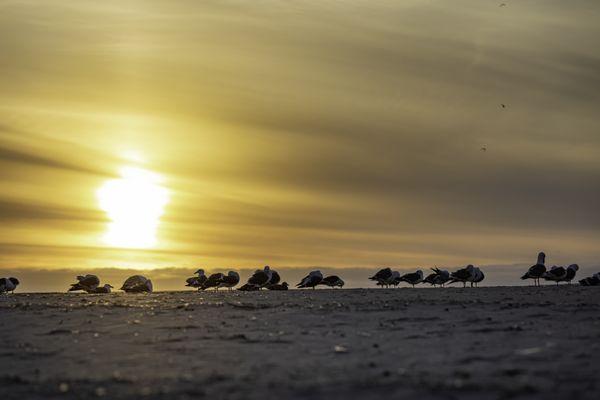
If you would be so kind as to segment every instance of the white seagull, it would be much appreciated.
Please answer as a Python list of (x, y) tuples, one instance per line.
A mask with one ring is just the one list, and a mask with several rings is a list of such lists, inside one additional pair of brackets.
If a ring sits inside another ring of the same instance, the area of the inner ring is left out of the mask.
[(564, 281), (571, 285), (571, 282), (575, 277), (579, 267), (577, 264), (572, 264), (568, 266), (566, 270), (567, 274), (566, 275), (561, 281)]

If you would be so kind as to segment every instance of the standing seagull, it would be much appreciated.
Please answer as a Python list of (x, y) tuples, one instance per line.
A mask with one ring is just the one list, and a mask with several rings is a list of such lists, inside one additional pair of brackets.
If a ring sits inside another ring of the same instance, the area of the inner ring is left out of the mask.
[(435, 266), (432, 270), (437, 274), (436, 278), (434, 280), (433, 284), (436, 285), (440, 285), (442, 286), (450, 280), (450, 273), (446, 270), (442, 270), (436, 267)]
[(224, 276), (222, 273), (213, 273), (215, 274), (211, 274), (199, 289), (200, 290), (205, 290), (211, 288), (215, 288), (217, 291), (219, 286), (222, 282), (222, 280)]
[(564, 281), (571, 285), (571, 281), (574, 279), (579, 268), (577, 264), (572, 264), (567, 267), (566, 272), (566, 276), (560, 281)]
[(332, 276), (328, 276), (322, 279), (323, 280), (317, 284), (320, 285), (325, 285), (333, 288), (338, 287), (342, 288), (343, 287), (345, 283), (339, 276), (333, 275)]
[(18, 279), (13, 277), (8, 277), (10, 278), (0, 278), (0, 294), (7, 293), (9, 292), (14, 293), (14, 291), (19, 284), (20, 283)]
[(466, 282), (472, 282), (474, 278), (475, 271), (475, 267), (473, 265), (469, 265), (466, 267), (458, 270), (450, 274), (451, 279), (450, 279), (449, 283), (459, 282), (463, 282), (463, 287), (466, 287)]
[(546, 271), (545, 260), (546, 255), (542, 252), (540, 252), (537, 259), (537, 263), (529, 268), (529, 269), (521, 278), (522, 280), (529, 279), (534, 279), (534, 286), (540, 286), (539, 280)]
[(475, 285), (475, 287), (477, 287), (479, 282), (483, 281), (485, 279), (485, 275), (484, 274), (479, 267), (475, 267), (475, 270), (474, 277), (471, 283), (471, 285), (472, 287), (474, 283)]
[(383, 287), (384, 285), (388, 285), (388, 281), (392, 276), (392, 272), (390, 268), (388, 267), (389, 268), (384, 268), (378, 271), (376, 274), (369, 278), (370, 280), (377, 281), (377, 285), (379, 285)]
[(259, 289), (268, 285), (271, 281), (273, 274), (269, 266), (265, 266), (262, 271), (259, 269), (255, 271), (253, 275), (248, 279), (247, 283), (255, 286), (259, 288)]
[(71, 288), (67, 291), (75, 291), (82, 290), (87, 292), (91, 292), (99, 286), (100, 282), (99, 278), (95, 275), (89, 275), (82, 276), (77, 276), (78, 283), (71, 284)]
[(199, 269), (194, 273), (198, 275), (199, 276), (197, 276), (186, 279), (186, 286), (196, 288), (200, 288), (206, 282), (207, 278), (203, 269)]
[(222, 277), (221, 282), (218, 287), (225, 287), (229, 289), (227, 290), (232, 290), (232, 288), (238, 284), (240, 280), (240, 277), (238, 273), (234, 271), (229, 271), (228, 274)]
[(304, 288), (311, 287), (315, 290), (315, 286), (319, 284), (323, 279), (323, 277), (322, 273), (318, 270), (310, 272), (307, 276), (302, 279), (300, 283), (296, 285), (299, 288)]
[(408, 273), (401, 276), (401, 281), (407, 282), (407, 283), (411, 284), (413, 288), (417, 284), (422, 282), (423, 280), (423, 272), (420, 270), (415, 271), (417, 272), (412, 273)]
[(545, 272), (542, 276), (545, 280), (551, 281), (555, 281), (558, 287), (559, 282), (565, 279), (567, 275), (567, 271), (564, 267), (560, 266), (553, 266), (549, 271)]
[(149, 293), (153, 291), (152, 281), (141, 275), (135, 275), (126, 279), (121, 288), (119, 288), (127, 293), (138, 293), (147, 292)]

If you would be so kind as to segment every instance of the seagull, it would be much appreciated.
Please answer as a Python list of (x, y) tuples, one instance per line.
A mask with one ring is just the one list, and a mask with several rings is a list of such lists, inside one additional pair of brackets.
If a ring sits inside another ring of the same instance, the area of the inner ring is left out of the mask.
[(415, 271), (417, 272), (412, 273), (408, 273), (401, 276), (401, 281), (404, 281), (410, 284), (414, 287), (417, 284), (422, 282), (423, 280), (423, 272), (420, 270)]
[(432, 269), (437, 275), (437, 276), (434, 280), (434, 285), (439, 285), (443, 286), (444, 284), (450, 280), (450, 273), (446, 270), (442, 270), (436, 267), (432, 268)]
[(75, 291), (82, 290), (87, 292), (91, 292), (99, 286), (100, 282), (99, 278), (95, 275), (89, 275), (82, 276), (77, 276), (78, 283), (71, 284), (71, 288), (67, 291)]
[(304, 288), (311, 287), (315, 290), (315, 286), (319, 284), (323, 279), (323, 276), (321, 272), (317, 270), (313, 271), (311, 271), (307, 276), (302, 279), (300, 283), (296, 285), (299, 288)]
[(579, 267), (577, 264), (570, 264), (566, 269), (567, 275), (560, 281), (564, 281), (571, 285), (571, 282), (575, 277)]
[(237, 290), (242, 291), (258, 291), (260, 288), (258, 286), (248, 283), (246, 283), (237, 289)]
[(88, 293), (104, 294), (111, 293), (111, 289), (114, 288), (113, 286), (109, 284), (105, 284), (104, 286), (98, 287), (94, 289), (89, 291)]
[(546, 271), (545, 260), (546, 254), (543, 252), (538, 253), (537, 263), (529, 268), (528, 272), (524, 274), (521, 278), (522, 280), (529, 279), (534, 279), (534, 286), (540, 286), (539, 280), (543, 275)]
[(484, 152), (488, 151), (487, 150), (487, 148), (485, 145), (481, 147), (480, 150)]
[(558, 287), (559, 282), (565, 279), (567, 275), (567, 271), (564, 267), (560, 266), (553, 266), (549, 271), (545, 272), (542, 276), (545, 280), (553, 281), (557, 282), (556, 283)]
[(207, 278), (203, 269), (199, 269), (194, 273), (198, 275), (198, 276), (187, 278), (186, 281), (186, 286), (190, 287), (199, 288), (206, 282)]
[(388, 285), (387, 281), (392, 277), (392, 272), (390, 268), (384, 268), (380, 270), (375, 274), (375, 275), (369, 278), (370, 280), (377, 281), (378, 286), (379, 285), (383, 288), (384, 285)]
[(463, 287), (466, 287), (466, 281), (472, 282), (474, 278), (475, 268), (473, 265), (469, 265), (466, 267), (458, 270), (450, 274), (450, 278), (449, 283), (459, 282), (463, 282)]
[(333, 275), (332, 276), (328, 276), (322, 279), (323, 280), (317, 284), (321, 285), (325, 285), (333, 288), (338, 287), (342, 288), (343, 287), (345, 283), (339, 276)]
[(130, 277), (125, 281), (120, 289), (128, 293), (138, 293), (147, 292), (149, 293), (153, 291), (152, 281), (141, 275), (135, 275)]
[(597, 273), (593, 275), (593, 276), (585, 278), (579, 281), (580, 285), (585, 286), (600, 286), (600, 273)]
[(259, 269), (255, 271), (253, 275), (248, 279), (247, 283), (253, 285), (257, 286), (259, 289), (269, 284), (272, 278), (273, 274), (269, 266), (265, 266), (262, 271)]
[(472, 287), (474, 283), (476, 288), (477, 287), (479, 282), (483, 281), (485, 278), (485, 276), (481, 269), (477, 267), (475, 267), (475, 272), (474, 277), (471, 283), (471, 287)]
[(284, 282), (280, 284), (273, 284), (268, 286), (267, 288), (270, 290), (280, 291), (284, 290), (288, 290), (289, 285), (288, 284), (287, 282)]
[(229, 271), (228, 274), (222, 277), (221, 282), (218, 287), (225, 287), (229, 289), (230, 290), (239, 283), (240, 279), (240, 277), (238, 273), (234, 271)]
[(0, 278), (0, 294), (9, 292), (14, 293), (14, 291), (19, 284), (20, 283), (18, 279), (13, 277), (8, 277), (10, 278)]
[(384, 282), (387, 286), (392, 285), (395, 287), (397, 287), (401, 281), (401, 276), (399, 272), (397, 271), (392, 271), (392, 274), (389, 279)]
[(501, 103), (501, 105), (500, 103), (501, 108), (506, 108), (506, 104)]
[(277, 271), (273, 270), (271, 270), (271, 278), (269, 281), (268, 285), (275, 285), (279, 283), (281, 279), (280, 276)]
[(215, 274), (211, 274), (203, 284), (198, 290), (204, 290), (215, 287), (215, 290), (218, 290), (219, 286), (222, 282), (224, 275), (221, 273), (213, 273)]

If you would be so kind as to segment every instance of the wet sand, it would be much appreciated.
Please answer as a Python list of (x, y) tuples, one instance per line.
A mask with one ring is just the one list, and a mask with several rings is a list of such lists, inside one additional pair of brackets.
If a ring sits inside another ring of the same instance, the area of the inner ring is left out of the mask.
[(2, 399), (48, 398), (169, 399), (187, 398), (270, 399), (329, 399), (398, 397), (420, 399), (467, 399), (544, 398), (596, 399), (600, 390), (597, 370), (600, 366), (600, 288), (572, 286), (419, 289), (373, 289), (270, 292), (167, 292), (148, 295), (18, 294), (0, 297), (0, 380)]

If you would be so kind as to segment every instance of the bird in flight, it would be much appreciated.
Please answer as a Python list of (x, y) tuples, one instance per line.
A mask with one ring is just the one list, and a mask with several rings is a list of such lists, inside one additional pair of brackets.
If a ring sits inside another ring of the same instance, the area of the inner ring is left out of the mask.
[(480, 149), (481, 151), (486, 152), (487, 150), (487, 149), (486, 145), (483, 145)]

